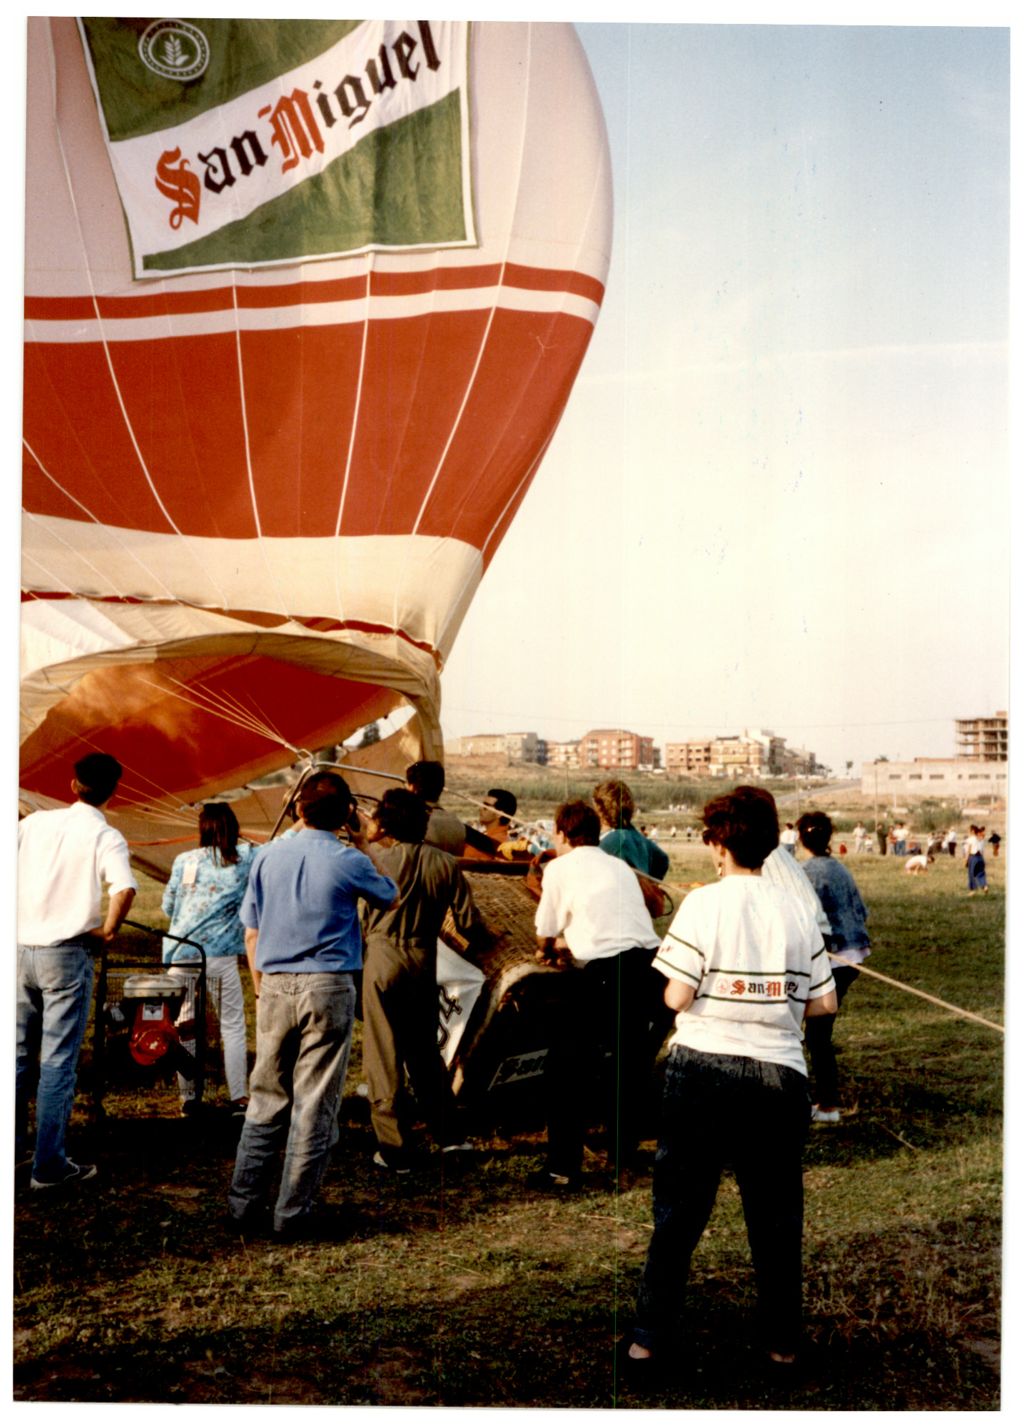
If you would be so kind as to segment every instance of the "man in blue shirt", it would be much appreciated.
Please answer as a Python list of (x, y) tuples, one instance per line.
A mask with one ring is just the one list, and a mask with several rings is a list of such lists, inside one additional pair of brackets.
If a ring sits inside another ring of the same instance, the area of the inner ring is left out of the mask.
[[(352, 797), (343, 777), (325, 772), (307, 779), (297, 798), (303, 826), (294, 837), (266, 845), (256, 854), (239, 914), (246, 931), (246, 950), (258, 1000), (256, 1061), (250, 1083), (250, 1101), (239, 1144), (229, 1200), (229, 1215), (240, 1228), (254, 1228), (263, 1216), (280, 1149), (285, 1153), (273, 1219), (274, 1233), (281, 1238), (294, 1238), (308, 1231), (315, 1197), (337, 1135), (336, 1121), (351, 1044), (355, 997), (353, 975), (362, 965), (358, 899), (387, 908), (398, 893), (394, 881), (380, 874), (365, 854), (340, 842), (335, 835), (343, 827), (357, 828)], [(363, 842), (363, 835), (353, 830), (354, 841)]]

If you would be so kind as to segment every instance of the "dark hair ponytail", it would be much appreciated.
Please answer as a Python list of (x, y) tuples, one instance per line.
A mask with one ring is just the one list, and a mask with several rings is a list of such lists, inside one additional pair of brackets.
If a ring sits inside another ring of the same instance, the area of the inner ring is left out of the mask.
[(203, 804), (199, 819), (200, 847), (211, 847), (215, 849), (220, 863), (224, 865), (238, 864), (239, 858), (237, 845), (240, 831), (236, 815), (228, 804), (220, 802)]

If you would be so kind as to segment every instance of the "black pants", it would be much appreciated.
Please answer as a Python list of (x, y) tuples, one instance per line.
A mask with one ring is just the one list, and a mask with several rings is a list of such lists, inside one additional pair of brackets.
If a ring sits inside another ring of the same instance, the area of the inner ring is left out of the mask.
[[(565, 1002), (545, 1065), (544, 1089), (548, 1123), (547, 1168), (555, 1174), (574, 1176), (580, 1172), (585, 1134), (598, 1088), (603, 1094), (602, 1121), (609, 1133), (609, 1151), (617, 1166), (626, 1163), (636, 1148), (650, 1096), (653, 1063), (665, 1031), (663, 995), (664, 979), (651, 967), (654, 951), (635, 947), (613, 957), (590, 960), (583, 967), (565, 973)], [(605, 1076), (605, 1062), (610, 1053), (611, 1064)]]
[(653, 1179), (654, 1229), (640, 1286), (634, 1339), (654, 1351), (664, 1351), (670, 1325), (683, 1304), (691, 1258), (712, 1213), (723, 1168), (732, 1167), (739, 1187), (756, 1280), (759, 1316), (764, 1347), (782, 1353), (796, 1352), (802, 1319), (802, 1238), (803, 1204), (802, 1153), (807, 1133), (810, 1105), (806, 1077), (793, 1069), (749, 1057), (709, 1054), (674, 1046), (668, 1059), (663, 1100), (663, 1120)]
[[(819, 1106), (833, 1108), (839, 1105), (838, 1072), (836, 1056), (832, 1041), (836, 1013), (808, 1018), (805, 1024), (805, 1045), (810, 1059), (815, 1091), (815, 1101)], [(847, 992), (859, 975), (857, 967), (836, 963), (831, 968), (836, 988), (837, 1000), (841, 1006)]]

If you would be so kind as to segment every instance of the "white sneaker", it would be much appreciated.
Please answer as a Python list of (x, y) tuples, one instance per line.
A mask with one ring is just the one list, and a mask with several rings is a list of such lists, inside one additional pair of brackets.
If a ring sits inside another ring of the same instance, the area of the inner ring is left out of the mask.
[(811, 1111), (811, 1122), (817, 1124), (838, 1124), (840, 1121), (840, 1111), (836, 1109), (823, 1110), (819, 1106), (813, 1105)]
[(396, 1156), (387, 1156), (383, 1150), (378, 1147), (373, 1156), (373, 1164), (380, 1168), (388, 1170), (398, 1175), (409, 1175), (411, 1166)]
[(467, 1140), (463, 1142), (450, 1144), (443, 1146), (441, 1152), (443, 1156), (452, 1153), (466, 1153), (471, 1152), (474, 1148), (473, 1144)]
[(39, 1181), (33, 1177), (30, 1181), (30, 1189), (36, 1192), (63, 1188), (92, 1179), (97, 1176), (97, 1165), (79, 1165), (69, 1160), (67, 1164), (67, 1170), (64, 1176), (56, 1181)]

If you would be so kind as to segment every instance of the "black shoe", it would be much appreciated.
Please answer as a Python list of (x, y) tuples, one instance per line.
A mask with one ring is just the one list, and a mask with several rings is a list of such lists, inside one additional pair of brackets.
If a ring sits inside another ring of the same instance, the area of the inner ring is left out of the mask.
[(578, 1192), (582, 1186), (579, 1176), (566, 1175), (543, 1168), (529, 1174), (526, 1178), (527, 1188), (557, 1195), (569, 1195)]
[(248, 1238), (260, 1238), (268, 1236), (272, 1231), (272, 1218), (269, 1210), (263, 1206), (249, 1207), (242, 1216), (236, 1216), (229, 1211), (224, 1215), (222, 1225), (230, 1233)]
[(33, 1192), (67, 1189), (93, 1179), (97, 1176), (97, 1165), (80, 1165), (68, 1160), (66, 1173), (59, 1179), (55, 1181), (38, 1180), (34, 1176), (30, 1180), (30, 1187)]
[(282, 1244), (303, 1243), (319, 1243), (347, 1239), (352, 1232), (351, 1218), (342, 1208), (316, 1208), (305, 1215), (291, 1217), (279, 1226), (274, 1226), (272, 1236), (273, 1242)]

